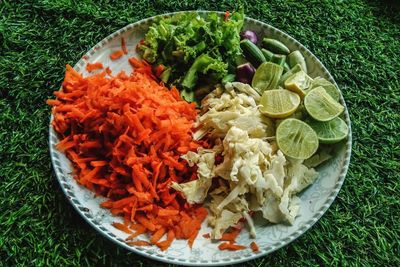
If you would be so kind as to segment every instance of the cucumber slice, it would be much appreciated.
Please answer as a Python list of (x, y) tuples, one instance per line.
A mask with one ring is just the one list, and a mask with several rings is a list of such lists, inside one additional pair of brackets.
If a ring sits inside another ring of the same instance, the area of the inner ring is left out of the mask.
[(290, 51), (288, 47), (286, 46), (281, 42), (277, 40), (269, 38), (265, 38), (262, 40), (262, 44), (264, 48), (269, 50), (273, 52), (274, 53), (286, 55), (290, 53)]

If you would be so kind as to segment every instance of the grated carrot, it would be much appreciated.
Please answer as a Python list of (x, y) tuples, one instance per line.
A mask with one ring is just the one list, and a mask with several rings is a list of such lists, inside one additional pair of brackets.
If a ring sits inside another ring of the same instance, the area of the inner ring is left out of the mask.
[(245, 246), (234, 244), (227, 242), (223, 242), (225, 243), (222, 243), (217, 247), (221, 250), (229, 250), (233, 251), (242, 250), (246, 248)]
[(125, 38), (123, 37), (121, 37), (121, 50), (122, 50), (124, 54), (128, 54), (128, 51), (126, 45)]
[[(123, 216), (124, 224), (114, 223), (115, 228), (130, 234), (129, 240), (148, 232), (155, 244), (165, 251), (174, 239), (187, 239), (191, 247), (207, 214), (206, 209), (200, 206), (189, 205), (182, 196), (170, 187), (172, 181), (180, 183), (192, 180), (196, 175), (196, 168), (189, 167), (180, 155), (189, 151), (194, 151), (201, 146), (208, 146), (205, 142), (200, 143), (192, 139), (192, 127), (198, 113), (194, 104), (190, 104), (182, 100), (176, 87), (169, 89), (156, 81), (150, 65), (146, 62), (130, 57), (129, 62), (135, 69), (131, 75), (121, 72), (113, 76), (107, 67), (103, 72), (84, 78), (68, 64), (61, 90), (54, 93), (57, 98), (46, 102), (53, 107), (54, 119), (51, 124), (61, 137), (57, 149), (64, 151), (75, 167), (74, 176), (78, 183), (109, 199), (100, 206), (110, 210), (112, 214)], [(167, 233), (167, 240), (159, 242), (160, 235)], [(124, 51), (120, 50), (113, 57), (122, 56)]]
[(132, 231), (125, 225), (117, 222), (113, 222), (112, 225), (119, 230), (120, 230), (128, 234), (132, 234)]
[(122, 50), (118, 50), (114, 51), (114, 52), (110, 54), (110, 58), (111, 60), (115, 60), (120, 58), (124, 55), (124, 51)]
[(201, 235), (205, 238), (209, 239), (211, 237), (210, 233), (206, 233), (206, 234)]
[(104, 68), (102, 64), (103, 63), (97, 62), (93, 63), (87, 63), (86, 68), (87, 71), (90, 72), (91, 72), (98, 69), (102, 69)]
[(258, 252), (259, 250), (259, 248), (257, 244), (253, 241), (252, 243), (251, 241), (250, 248), (251, 248), (253, 252)]
[(236, 238), (240, 234), (241, 230), (240, 228), (233, 228), (232, 226), (232, 228), (227, 231), (228, 232), (223, 233), (221, 238), (219, 239), (222, 241), (228, 241), (232, 243), (234, 243)]
[(152, 244), (147, 241), (142, 240), (139, 240), (135, 241), (127, 242), (128, 245), (133, 246), (152, 246), (150, 245)]

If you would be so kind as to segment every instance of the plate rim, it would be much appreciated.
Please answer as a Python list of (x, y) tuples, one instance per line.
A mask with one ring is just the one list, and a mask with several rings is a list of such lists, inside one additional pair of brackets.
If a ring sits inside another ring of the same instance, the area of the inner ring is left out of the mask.
[[(57, 136), (52, 126), (53, 115), (50, 116), (49, 129), (49, 146), (50, 156), (54, 173), (61, 188), (68, 200), (81, 217), (99, 233), (116, 244), (130, 251), (150, 259), (173, 264), (189, 266), (219, 266), (229, 264), (236, 264), (252, 260), (269, 254), (291, 243), (309, 230), (325, 213), (333, 203), (342, 187), (347, 174), (351, 158), (352, 148), (352, 134), (351, 123), (349, 113), (342, 92), (339, 100), (345, 108), (343, 114), (346, 122), (349, 128), (349, 132), (347, 140), (345, 144), (345, 151), (343, 163), (337, 182), (326, 200), (318, 211), (314, 212), (313, 217), (304, 223), (305, 224), (285, 239), (276, 242), (272, 249), (262, 249), (257, 253), (251, 252), (238, 258), (233, 259), (229, 257), (217, 260), (206, 261), (177, 259), (156, 253), (152, 254), (147, 253), (145, 249), (138, 247), (128, 245), (99, 224), (95, 223), (92, 215), (81, 204), (75, 197), (73, 192), (70, 189), (65, 176), (60, 165), (57, 153), (61, 153), (54, 148)], [(107, 36), (95, 45), (80, 58), (73, 68), (79, 72), (86, 62), (84, 58), (89, 58), (99, 49), (115, 38), (135, 27), (146, 24), (153, 21), (158, 18), (183, 13), (194, 12), (200, 14), (205, 14), (213, 12), (220, 14), (225, 14), (221, 11), (191, 10), (165, 13), (142, 19), (136, 22), (131, 23)], [(256, 19), (245, 16), (245, 21), (260, 25), (263, 28), (268, 28), (280, 35), (285, 37), (296, 45), (314, 61), (320, 66), (323, 72), (339, 89), (341, 91), (331, 74), (318, 58), (309, 50), (294, 38), (285, 32), (271, 25)]]

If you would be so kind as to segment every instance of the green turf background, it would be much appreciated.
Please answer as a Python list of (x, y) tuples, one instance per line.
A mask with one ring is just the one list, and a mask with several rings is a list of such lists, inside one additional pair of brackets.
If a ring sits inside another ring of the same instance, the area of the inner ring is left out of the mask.
[(317, 265), (390, 266), (400, 265), (400, 219), (399, 168), (400, 154), (400, 29), (399, 2), (357, 0), (341, 1), (204, 1), (196, 0), (174, 1), (78, 1), (66, 0), (18, 1), (0, 0), (0, 266), (135, 266), (162, 265), (121, 249), (96, 232), (75, 212), (62, 193), (52, 172), (47, 144), (50, 107), (45, 106), (45, 100), (60, 87), (66, 62), (72, 65), (91, 47), (104, 37), (124, 26), (143, 18), (170, 11), (199, 9), (225, 11), (243, 5), (247, 15), (270, 24), (288, 33), (310, 49), (328, 68), (340, 86), (349, 108), (353, 130), (353, 153), (346, 181), (334, 204), (316, 225), (296, 241), (272, 254), (250, 262), (247, 266), (313, 266)]

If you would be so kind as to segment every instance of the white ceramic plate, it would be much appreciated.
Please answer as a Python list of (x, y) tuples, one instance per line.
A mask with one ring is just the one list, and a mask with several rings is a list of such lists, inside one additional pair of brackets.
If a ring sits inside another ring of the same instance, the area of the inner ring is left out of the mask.
[[(300, 195), (301, 203), (300, 215), (292, 226), (281, 224), (269, 225), (262, 221), (256, 221), (257, 240), (249, 239), (248, 231), (243, 231), (236, 241), (240, 244), (249, 245), (253, 240), (259, 245), (260, 250), (257, 254), (248, 249), (240, 251), (220, 251), (217, 247), (219, 243), (211, 243), (209, 239), (202, 238), (202, 234), (210, 231), (204, 223), (191, 251), (187, 245), (187, 240), (175, 240), (169, 249), (163, 253), (156, 247), (132, 247), (125, 244), (124, 240), (127, 235), (110, 225), (115, 221), (123, 221), (120, 217), (113, 216), (108, 210), (100, 208), (99, 204), (105, 199), (100, 197), (95, 198), (93, 193), (87, 189), (77, 184), (71, 175), (72, 168), (69, 161), (64, 154), (56, 150), (55, 145), (60, 141), (50, 124), (49, 135), (49, 141), (51, 157), (55, 173), (63, 191), (79, 214), (94, 228), (100, 233), (122, 247), (139, 254), (156, 260), (183, 265), (203, 265), (208, 266), (225, 265), (243, 262), (268, 254), (288, 244), (305, 232), (323, 215), (334, 200), (344, 181), (350, 160), (351, 148), (351, 129), (347, 141), (338, 146), (334, 157), (322, 166), (318, 168), (319, 176), (314, 184), (308, 188)], [(132, 70), (126, 57), (137, 56), (133, 48), (144, 35), (150, 24), (154, 21), (155, 16), (129, 25), (114, 33), (104, 39), (91, 49), (87, 53), (74, 67), (80, 73), (87, 77), (85, 67), (87, 62), (102, 62), (104, 66), (109, 66), (114, 73), (124, 70), (129, 74)], [(244, 29), (252, 29), (260, 36), (268, 36), (280, 40), (292, 50), (299, 49), (306, 59), (310, 77), (322, 76), (335, 83), (331, 75), (318, 59), (308, 50), (294, 39), (283, 32), (269, 25), (253, 19), (246, 18)], [(125, 37), (130, 53), (119, 60), (111, 61), (109, 57), (111, 51), (120, 49), (120, 38)], [(350, 127), (349, 117), (347, 107), (343, 115), (346, 122)], [(341, 96), (341, 104), (345, 105), (344, 100)], [(201, 10), (200, 15), (208, 12)], [(163, 14), (167, 16), (172, 14)]]

